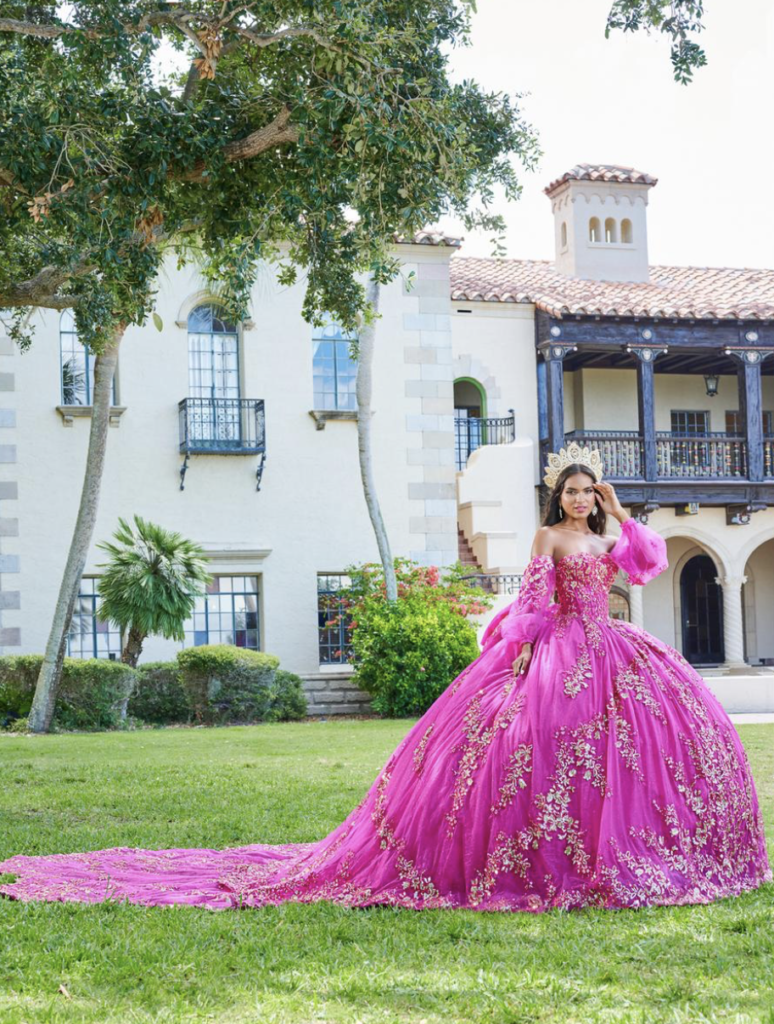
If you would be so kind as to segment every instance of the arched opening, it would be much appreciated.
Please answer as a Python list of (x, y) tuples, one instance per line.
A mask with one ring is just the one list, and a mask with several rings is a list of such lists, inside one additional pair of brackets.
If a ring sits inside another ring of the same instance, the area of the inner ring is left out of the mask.
[(610, 590), (608, 601), (609, 613), (611, 618), (627, 622), (631, 621), (630, 606), (628, 598), (621, 588), (614, 587)]
[(589, 242), (601, 242), (601, 231), (599, 218), (593, 216), (589, 221)]
[(567, 226), (566, 222), (562, 222), (561, 227), (561, 248), (564, 249), (567, 247)]
[(617, 243), (617, 225), (614, 218), (607, 218), (605, 221), (605, 239), (606, 243)]
[(723, 601), (722, 588), (714, 581), (718, 571), (711, 557), (705, 554), (697, 554), (688, 560), (683, 567), (680, 578), (680, 592), (682, 615), (682, 652), (689, 664), (706, 666), (721, 664), (725, 659), (723, 632)]
[(458, 378), (454, 383), (455, 458), (457, 471), (464, 469), (470, 454), (485, 442), (486, 418), (486, 394), (482, 385), (473, 378)]
[(632, 224), (630, 220), (627, 218), (622, 220), (621, 225), (621, 242), (627, 244), (631, 244), (633, 241)]

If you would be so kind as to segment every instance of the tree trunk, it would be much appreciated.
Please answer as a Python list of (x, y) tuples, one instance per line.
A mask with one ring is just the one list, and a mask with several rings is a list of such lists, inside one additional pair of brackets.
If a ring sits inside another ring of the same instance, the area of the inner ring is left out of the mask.
[(129, 630), (126, 643), (121, 658), (122, 663), (126, 664), (133, 668), (136, 668), (146, 635), (139, 630), (132, 626)]
[[(375, 535), (385, 577), (387, 601), (392, 602), (397, 601), (397, 584), (393, 559), (376, 492), (374, 479), (371, 446), (371, 422), (372, 372), (376, 325), (376, 320), (362, 329), (359, 340), (356, 387), (359, 460), (364, 496)], [(366, 289), (366, 296), (374, 311), (378, 312), (380, 285), (371, 278)]]
[(29, 727), (33, 732), (40, 733), (48, 731), (53, 717), (69, 627), (95, 525), (107, 444), (112, 382), (116, 366), (119, 347), (127, 325), (123, 324), (117, 327), (112, 340), (95, 361), (93, 403), (87, 456), (79, 509), (69, 552), (56, 605), (52, 624), (29, 718)]

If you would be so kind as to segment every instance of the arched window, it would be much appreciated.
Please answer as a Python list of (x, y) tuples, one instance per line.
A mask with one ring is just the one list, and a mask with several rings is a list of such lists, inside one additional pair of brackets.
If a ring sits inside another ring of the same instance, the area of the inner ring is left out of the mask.
[(219, 445), (228, 440), (238, 441), (240, 436), (240, 382), (238, 333), (236, 325), (227, 319), (224, 310), (214, 303), (197, 305), (188, 316), (189, 362), (189, 428), (192, 438), (200, 442), (210, 441)]
[(562, 222), (561, 227), (561, 248), (564, 249), (567, 247), (567, 226), (566, 222)]
[[(61, 401), (63, 405), (89, 406), (93, 403), (94, 371), (95, 358), (89, 349), (79, 341), (74, 315), (71, 310), (65, 309), (60, 316), (60, 365)], [(112, 383), (111, 404), (116, 405), (115, 377)]]
[(589, 222), (589, 242), (600, 242), (601, 240), (600, 220), (596, 217), (592, 217)]
[(319, 410), (339, 410), (354, 411), (357, 407), (355, 388), (357, 373), (357, 365), (350, 352), (352, 341), (358, 340), (355, 335), (343, 331), (339, 324), (329, 321), (323, 326), (313, 330), (313, 367), (314, 409)]
[(605, 221), (605, 243), (617, 243), (617, 225), (614, 218), (607, 218)]
[(633, 240), (632, 227), (632, 222), (628, 219), (623, 219), (621, 223), (621, 239), (622, 243), (631, 244)]

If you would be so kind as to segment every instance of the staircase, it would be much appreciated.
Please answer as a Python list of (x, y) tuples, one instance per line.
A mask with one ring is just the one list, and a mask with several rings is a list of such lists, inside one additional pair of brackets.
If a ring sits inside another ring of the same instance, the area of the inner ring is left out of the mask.
[(458, 553), (460, 561), (470, 574), (482, 572), (481, 568), (477, 562), (475, 555), (464, 534), (462, 529), (458, 529)]

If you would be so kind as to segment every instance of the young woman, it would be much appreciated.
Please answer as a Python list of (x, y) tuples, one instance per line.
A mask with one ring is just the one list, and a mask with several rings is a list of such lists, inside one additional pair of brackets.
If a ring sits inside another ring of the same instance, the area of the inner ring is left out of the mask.
[[(702, 903), (739, 894), (771, 880), (756, 792), (745, 752), (731, 721), (698, 674), (675, 649), (635, 625), (608, 617), (608, 592), (620, 568), (634, 585), (642, 585), (667, 568), (666, 543), (656, 532), (626, 515), (611, 484), (602, 482), (599, 454), (585, 449), (581, 459), (553, 455), (546, 481), (552, 489), (517, 601), (496, 616), (484, 633), (482, 654), (462, 672), (399, 744), (360, 805), (328, 836), (312, 844), (162, 851), (122, 848), (78, 854), (13, 858), (0, 865), (0, 872), (18, 876), (0, 892), (21, 900), (122, 900), (151, 905), (186, 903), (216, 909), (324, 899), (352, 906), (383, 904), (419, 909), (463, 907), (482, 911), (516, 911)], [(620, 536), (613, 542), (604, 533), (608, 514), (621, 522)]]

